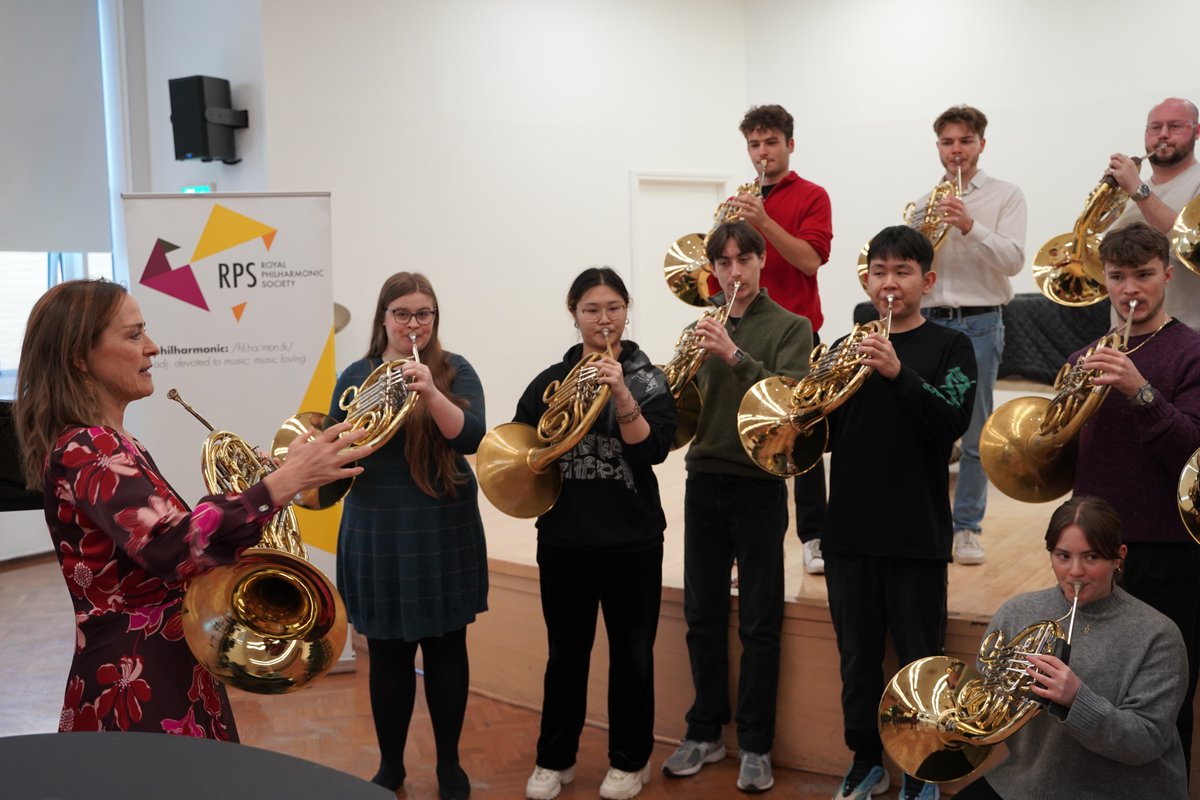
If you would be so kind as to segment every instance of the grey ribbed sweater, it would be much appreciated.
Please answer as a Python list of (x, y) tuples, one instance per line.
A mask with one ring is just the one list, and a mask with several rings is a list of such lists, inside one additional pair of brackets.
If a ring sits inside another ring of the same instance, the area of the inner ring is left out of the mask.
[[(1069, 664), (1082, 683), (1065, 721), (1043, 712), (1008, 740), (1010, 756), (986, 774), (988, 783), (1007, 800), (1027, 800), (1071, 798), (1160, 798), (1186, 800), (1187, 790), (1183, 756), (1175, 721), (1186, 687), (1187, 658), (1182, 637), (1174, 622), (1117, 587), (1110, 595), (1078, 609)], [(1007, 639), (1034, 621), (1059, 618), (1069, 611), (1069, 604), (1058, 587), (1013, 597), (996, 613), (988, 630), (1002, 629)]]

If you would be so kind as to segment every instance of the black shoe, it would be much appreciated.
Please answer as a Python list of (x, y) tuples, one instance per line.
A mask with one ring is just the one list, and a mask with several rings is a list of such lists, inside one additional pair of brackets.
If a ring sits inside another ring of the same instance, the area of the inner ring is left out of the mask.
[(390, 790), (395, 791), (399, 790), (402, 786), (406, 777), (406, 772), (402, 766), (397, 770), (389, 767), (381, 766), (378, 772), (369, 780), (374, 784), (379, 785)]
[(470, 794), (470, 782), (469, 778), (461, 766), (456, 764), (452, 769), (446, 770), (438, 768), (437, 773), (439, 785), (439, 794), (440, 800), (467, 800)]

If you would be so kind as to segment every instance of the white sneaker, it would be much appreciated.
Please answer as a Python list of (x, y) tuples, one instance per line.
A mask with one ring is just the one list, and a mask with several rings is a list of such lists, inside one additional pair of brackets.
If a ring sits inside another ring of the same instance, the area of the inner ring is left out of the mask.
[(815, 575), (824, 574), (825, 566), (820, 544), (821, 539), (817, 538), (803, 543), (803, 556), (804, 568), (806, 573)]
[(980, 542), (979, 533), (966, 529), (955, 531), (953, 541), (952, 554), (955, 562), (962, 565), (974, 565), (983, 564), (986, 559), (986, 554)]
[(575, 778), (574, 768), (570, 767), (561, 771), (549, 769), (537, 765), (527, 782), (526, 793), (527, 800), (554, 800), (561, 792), (563, 785), (570, 784)]
[(628, 772), (615, 768), (609, 769), (600, 787), (599, 793), (601, 798), (608, 800), (628, 800), (637, 796), (641, 791), (643, 786), (650, 781), (650, 768), (648, 763), (640, 771)]

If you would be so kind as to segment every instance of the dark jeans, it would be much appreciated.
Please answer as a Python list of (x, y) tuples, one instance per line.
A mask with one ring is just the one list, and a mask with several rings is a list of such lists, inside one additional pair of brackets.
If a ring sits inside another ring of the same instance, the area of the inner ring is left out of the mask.
[(1193, 702), (1197, 685), (1198, 663), (1198, 647), (1200, 639), (1200, 549), (1193, 541), (1185, 544), (1130, 544), (1123, 568), (1122, 585), (1125, 590), (1174, 621), (1181, 630), (1188, 656), (1188, 689), (1177, 719), (1177, 724), (1188, 772), (1190, 776), (1193, 723)]
[(783, 605), (783, 540), (787, 526), (787, 495), (784, 481), (691, 472), (687, 477), (685, 499), (685, 616), (688, 626), (687, 643), (696, 698), (686, 715), (688, 740), (719, 741), (722, 727), (730, 721), (728, 637), (731, 568), (735, 560), (738, 566), (739, 598), (738, 632), (743, 648), (737, 692), (736, 721), (739, 748), (762, 755), (771, 751), (774, 739)]
[(881, 763), (882, 749), (877, 723), (879, 702), (886, 684), (883, 671), (886, 637), (890, 632), (900, 667), (921, 658), (942, 653), (946, 626), (947, 566), (946, 562), (825, 553), (826, 581), (831, 614), (840, 656), (845, 742), (860, 762)]
[(539, 543), (537, 553), (540, 576), (541, 599), (549, 646), (540, 734), (537, 745), (537, 765), (559, 771), (575, 765), (581, 731), (585, 722), (590, 655), (595, 637), (598, 607), (603, 613), (609, 648), (608, 701), (609, 733), (609, 760), (612, 767), (630, 772), (639, 770), (648, 762), (653, 746), (654, 701), (653, 650), (658, 624), (662, 582), (662, 544), (647, 550), (630, 553), (607, 553), (561, 548)]

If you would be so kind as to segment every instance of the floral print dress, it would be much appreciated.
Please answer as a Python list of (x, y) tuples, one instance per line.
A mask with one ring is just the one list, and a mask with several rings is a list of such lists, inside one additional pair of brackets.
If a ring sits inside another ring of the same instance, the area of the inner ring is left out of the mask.
[(191, 511), (162, 477), (148, 453), (139, 443), (107, 427), (75, 427), (64, 429), (47, 461), (44, 486), (47, 523), (75, 609), (76, 643), (59, 724), (59, 731), (144, 731), (237, 741), (237, 733), (224, 686), (198, 664), (183, 638), (181, 603), (187, 580), (217, 565), (234, 562), (243, 550), (257, 543), (263, 525), (277, 510), (261, 482), (240, 495), (207, 496)]

